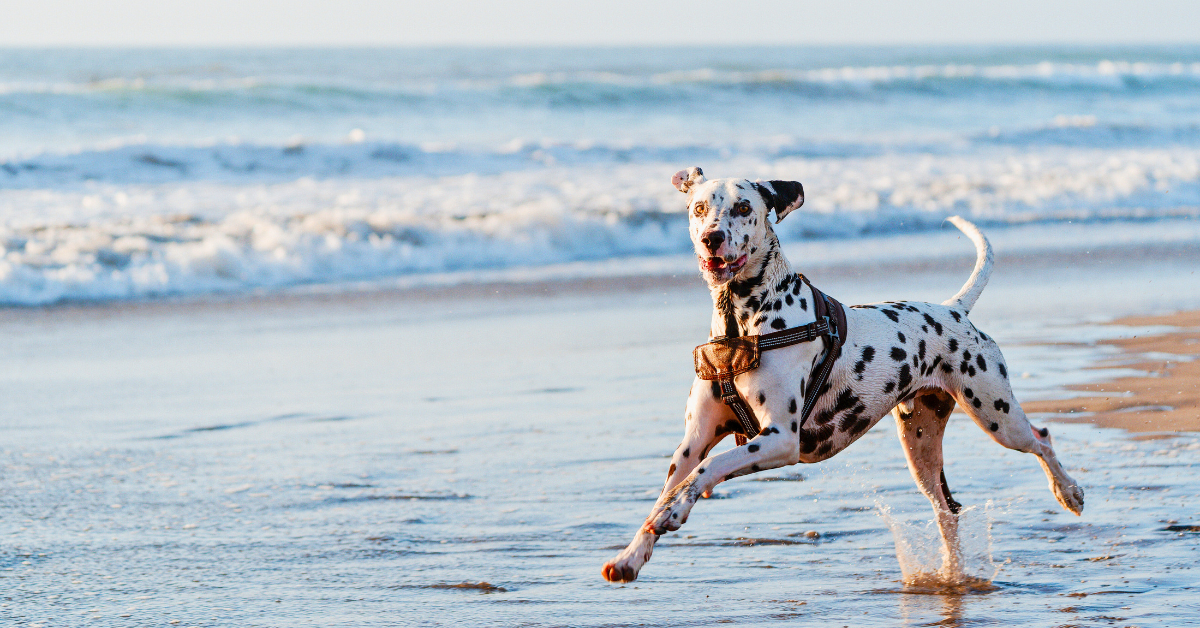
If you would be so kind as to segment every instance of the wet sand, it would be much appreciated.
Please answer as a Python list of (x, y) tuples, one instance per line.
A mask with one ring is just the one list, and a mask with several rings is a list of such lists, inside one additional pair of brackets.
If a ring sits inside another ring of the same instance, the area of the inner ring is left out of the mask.
[(1120, 369), (1121, 373), (1138, 372), (1095, 383), (1070, 385), (1068, 389), (1083, 393), (1077, 398), (1028, 402), (1022, 405), (1027, 412), (1054, 413), (1049, 419), (1060, 422), (1088, 423), (1140, 433), (1145, 437), (1200, 430), (1200, 311), (1192, 311), (1166, 315), (1121, 318), (1112, 324), (1130, 327), (1129, 335), (1099, 341), (1098, 344), (1118, 349), (1118, 353), (1093, 367), (1102, 370)]

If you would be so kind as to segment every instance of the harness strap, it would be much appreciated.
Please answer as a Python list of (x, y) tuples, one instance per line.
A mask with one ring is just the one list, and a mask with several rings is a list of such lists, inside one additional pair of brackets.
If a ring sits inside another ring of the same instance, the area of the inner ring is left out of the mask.
[[(846, 321), (844, 308), (839, 302), (816, 289), (802, 274), (798, 278), (809, 287), (813, 295), (815, 322), (802, 326), (759, 336), (750, 336), (745, 340), (753, 340), (758, 352), (781, 348), (821, 338), (827, 339), (826, 349), (819, 363), (815, 366), (806, 391), (800, 422), (801, 428), (807, 420), (827, 381), (845, 338), (846, 330)], [(719, 299), (718, 305), (724, 312), (726, 335), (707, 344), (697, 348), (697, 373), (706, 379), (715, 379), (718, 384), (721, 399), (733, 412), (741, 424), (744, 434), (734, 435), (739, 446), (758, 435), (760, 428), (758, 421), (750, 408), (738, 393), (733, 383), (733, 377), (746, 370), (719, 369), (708, 378), (701, 368), (700, 353), (705, 346), (718, 344), (741, 335), (734, 318), (728, 292), (724, 292)], [(750, 368), (758, 368), (757, 353)]]

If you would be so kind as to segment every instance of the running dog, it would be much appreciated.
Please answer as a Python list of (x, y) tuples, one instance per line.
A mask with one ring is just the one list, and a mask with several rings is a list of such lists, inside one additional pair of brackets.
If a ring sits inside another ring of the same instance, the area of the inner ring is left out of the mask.
[[(721, 482), (766, 469), (825, 460), (846, 448), (892, 411), (913, 479), (932, 504), (943, 543), (944, 571), (958, 573), (957, 503), (952, 497), (943, 472), (942, 438), (947, 421), (956, 403), (999, 445), (1038, 456), (1058, 503), (1077, 515), (1083, 511), (1084, 492), (1057, 461), (1048, 429), (1034, 429), (1013, 396), (1004, 359), (994, 340), (976, 328), (966, 317), (989, 279), (993, 260), (990, 244), (974, 225), (958, 217), (948, 219), (974, 243), (978, 257), (971, 276), (959, 292), (941, 305), (919, 302), (893, 302), (845, 308), (845, 334), (837, 345), (827, 335), (760, 354), (757, 367), (732, 376), (735, 399), (757, 423), (748, 430), (734, 410), (730, 389), (724, 397), (717, 382), (695, 379), (686, 405), (684, 438), (672, 458), (662, 493), (630, 545), (602, 567), (603, 578), (615, 582), (632, 582), (651, 555), (658, 537), (685, 524), (693, 505)], [(787, 262), (768, 218), (773, 211), (777, 223), (804, 203), (803, 187), (792, 181), (707, 180), (698, 166), (675, 174), (672, 185), (687, 195), (690, 236), (714, 302), (711, 337), (760, 336), (816, 323), (817, 298), (825, 299)], [(812, 391), (805, 389), (826, 357), (833, 362), (825, 384)], [(746, 443), (710, 457), (709, 452), (731, 432)], [(808, 392), (813, 398), (810, 417), (799, 411)]]

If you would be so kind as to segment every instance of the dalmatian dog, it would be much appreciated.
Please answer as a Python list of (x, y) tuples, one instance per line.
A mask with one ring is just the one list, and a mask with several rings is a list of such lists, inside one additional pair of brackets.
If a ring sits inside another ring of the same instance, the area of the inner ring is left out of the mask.
[[(744, 444), (715, 455), (709, 453), (726, 436), (744, 431), (731, 409), (723, 403), (714, 382), (695, 379), (686, 405), (684, 438), (672, 457), (663, 491), (630, 545), (603, 566), (602, 577), (613, 582), (635, 581), (659, 537), (684, 525), (694, 504), (721, 482), (767, 469), (826, 460), (851, 445), (891, 410), (916, 485), (932, 503), (943, 544), (943, 571), (959, 574), (957, 516), (960, 506), (951, 495), (943, 470), (942, 437), (955, 403), (996, 442), (1005, 447), (1037, 456), (1060, 505), (1078, 515), (1083, 511), (1084, 492), (1057, 461), (1048, 429), (1033, 427), (1014, 398), (1003, 357), (994, 340), (973, 325), (967, 316), (988, 281), (993, 261), (990, 244), (973, 224), (955, 216), (949, 220), (971, 239), (977, 250), (977, 264), (962, 290), (943, 303), (893, 302), (847, 307), (847, 333), (825, 385), (806, 422), (798, 415), (814, 368), (826, 348), (824, 338), (761, 353), (760, 367), (736, 376), (733, 383), (759, 423), (760, 432)], [(726, 326), (735, 321), (739, 335), (761, 335), (814, 322), (813, 292), (783, 255), (768, 214), (781, 221), (804, 202), (803, 187), (792, 181), (707, 180), (699, 167), (676, 173), (672, 184), (687, 195), (690, 232), (702, 275), (714, 299), (711, 337), (726, 336)]]

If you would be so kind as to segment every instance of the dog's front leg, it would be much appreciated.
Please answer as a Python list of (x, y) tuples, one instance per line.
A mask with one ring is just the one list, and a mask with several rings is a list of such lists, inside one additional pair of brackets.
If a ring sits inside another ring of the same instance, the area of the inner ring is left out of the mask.
[(720, 482), (759, 471), (794, 464), (799, 461), (799, 444), (795, 433), (772, 424), (768, 418), (762, 432), (743, 446), (739, 446), (702, 461), (688, 477), (659, 499), (654, 511), (647, 520), (645, 529), (659, 535), (678, 529), (687, 519), (691, 509), (701, 495), (710, 491)]
[[(735, 416), (713, 393), (711, 382), (695, 379), (690, 393), (685, 414), (685, 437), (673, 455), (665, 484), (652, 512), (656, 512), (665, 502), (674, 487), (687, 478), (717, 443), (739, 425)], [(603, 566), (602, 573), (605, 579), (614, 582), (629, 582), (635, 580), (641, 567), (650, 559), (655, 544), (660, 534), (643, 525), (636, 534), (630, 545)]]

